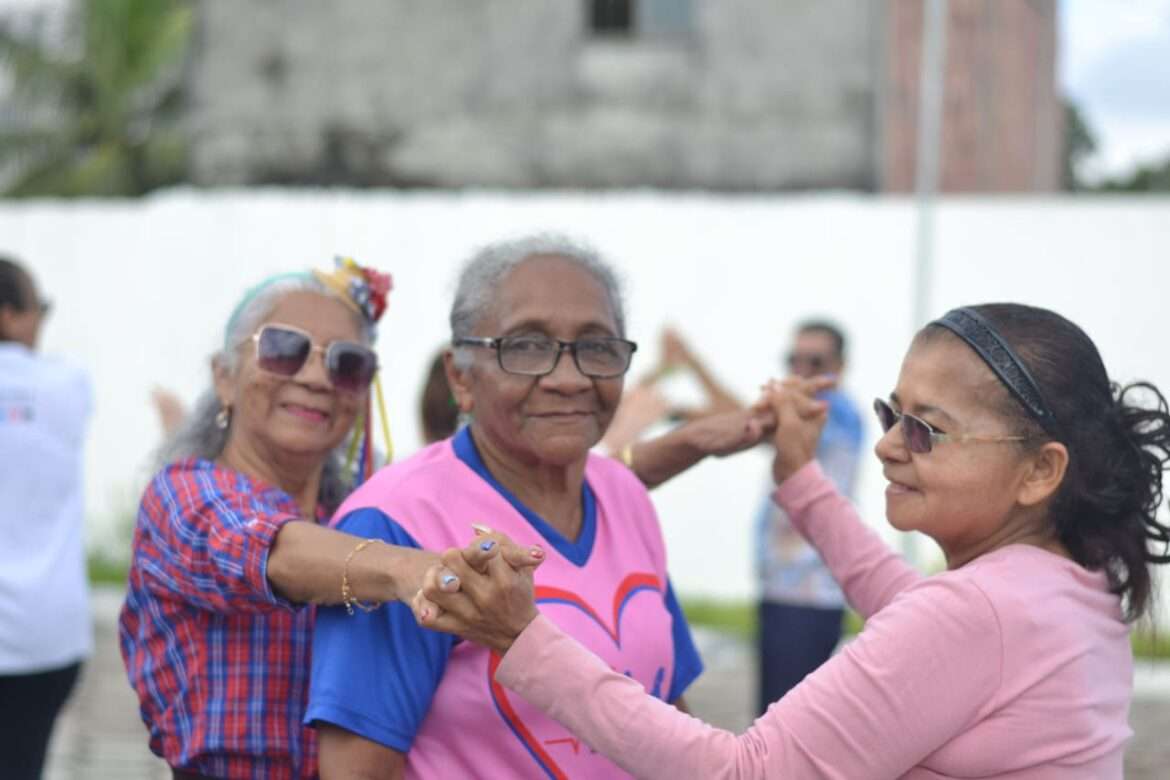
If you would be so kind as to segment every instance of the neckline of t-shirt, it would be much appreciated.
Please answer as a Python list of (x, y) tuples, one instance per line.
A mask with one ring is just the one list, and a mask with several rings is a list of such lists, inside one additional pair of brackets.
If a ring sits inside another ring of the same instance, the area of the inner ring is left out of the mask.
[(539, 515), (524, 504), (510, 491), (494, 477), (484, 462), (468, 426), (458, 432), (451, 442), (456, 456), (470, 468), (509, 503), (559, 554), (579, 567), (588, 562), (596, 537), (596, 497), (587, 479), (582, 484), (582, 527), (577, 540), (570, 540)]

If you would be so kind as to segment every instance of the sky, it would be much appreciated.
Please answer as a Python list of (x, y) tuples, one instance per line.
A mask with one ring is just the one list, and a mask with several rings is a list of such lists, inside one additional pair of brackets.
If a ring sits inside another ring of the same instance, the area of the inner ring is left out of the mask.
[[(1058, 0), (1061, 13), (1059, 79), (1064, 91), (1075, 100), (1098, 139), (1098, 154), (1089, 162), (1084, 172), (1091, 178), (1123, 174), (1144, 162), (1152, 162), (1170, 157), (1170, 0)], [(63, 0), (0, 0), (0, 14), (11, 9), (61, 4)], [(1021, 0), (988, 0), (992, 2), (1025, 2)]]
[(1060, 79), (1066, 93), (1080, 106), (1099, 142), (1099, 153), (1085, 172), (1095, 176), (1120, 174), (1139, 163), (1170, 158), (1170, 0), (1061, 0), (1061, 48)]

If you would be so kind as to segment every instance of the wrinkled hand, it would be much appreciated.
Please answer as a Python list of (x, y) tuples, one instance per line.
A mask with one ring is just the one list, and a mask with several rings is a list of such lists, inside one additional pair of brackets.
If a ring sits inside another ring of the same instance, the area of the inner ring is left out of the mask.
[[(541, 548), (520, 548), (503, 534), (490, 532), (476, 537), (468, 547), (449, 549), (441, 555), (442, 564), (431, 567), (412, 605), (417, 621), (426, 628), (458, 635), (501, 653), (506, 652), (516, 638), (538, 614), (534, 599), (533, 570), (545, 559)], [(459, 590), (452, 593), (451, 578), (457, 579)], [(526, 550), (518, 561), (513, 554), (517, 550)]]
[(758, 404), (748, 409), (719, 413), (696, 419), (688, 423), (688, 438), (691, 444), (703, 453), (722, 457), (742, 451), (758, 444), (775, 429), (776, 421), (774, 412), (770, 406)]
[(815, 458), (818, 444), (828, 413), (828, 403), (816, 398), (816, 394), (836, 385), (835, 377), (825, 376), (808, 379), (793, 376), (782, 380), (771, 380), (764, 388), (764, 395), (754, 408), (764, 405), (770, 408), (775, 416), (773, 476), (778, 485)]

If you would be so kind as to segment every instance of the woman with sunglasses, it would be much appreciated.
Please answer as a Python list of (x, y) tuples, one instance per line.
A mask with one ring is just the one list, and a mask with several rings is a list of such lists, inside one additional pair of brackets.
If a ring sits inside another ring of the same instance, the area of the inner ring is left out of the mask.
[[(339, 528), (361, 536), (436, 550), (464, 544), (478, 522), (504, 529), (520, 543), (544, 548), (536, 595), (541, 611), (661, 700), (677, 704), (702, 667), (669, 582), (662, 535), (644, 484), (621, 460), (592, 453), (612, 419), (636, 345), (625, 338), (625, 317), (615, 275), (594, 252), (561, 238), (540, 236), (488, 246), (472, 258), (462, 273), (450, 315), (453, 349), (446, 355), (446, 370), (458, 409), (472, 420), (461, 432), (381, 471), (341, 506)], [(562, 727), (490, 681), (497, 659), (484, 649), (419, 627), (406, 604), (352, 616), (337, 608), (318, 610), (308, 720), (319, 726), (323, 777), (521, 778), (625, 776), (612, 762), (586, 749)], [(713, 449), (709, 441), (700, 447), (664, 445), (675, 453), (663, 456), (655, 442), (639, 451), (651, 461), (643, 477), (659, 482)], [(747, 437), (729, 450), (759, 441), (761, 428), (750, 435), (747, 414), (730, 426)], [(489, 537), (478, 544), (493, 551), (498, 543)]]
[[(909, 349), (890, 400), (875, 404), (885, 434), (875, 447), (887, 479), (886, 516), (895, 529), (923, 531), (937, 542), (946, 556), (947, 572), (925, 578), (887, 549), (832, 486), (813, 459), (825, 408), (814, 399), (815, 383), (795, 378), (773, 388), (766, 399), (776, 413), (775, 498), (822, 554), (867, 625), (856, 639), (778, 702), (740, 738), (671, 711), (567, 637), (533, 608), (531, 579), (480, 548), (447, 552), (416, 605), (428, 625), (460, 633), (502, 654), (492, 682), (560, 721), (587, 744), (639, 777), (767, 778), (1011, 778), (1019, 780), (1122, 778), (1133, 670), (1128, 623), (1143, 616), (1151, 602), (1151, 565), (1169, 562), (1170, 529), (1157, 518), (1170, 448), (1170, 416), (1164, 396), (1146, 382), (1119, 388), (1110, 382), (1097, 349), (1081, 328), (1052, 312), (1013, 303), (958, 308), (920, 331)], [(460, 576), (461, 592), (449, 597), (436, 587), (451, 571)]]
[(169, 763), (176, 777), (257, 778), (309, 778), (317, 775), (315, 733), (301, 725), (307, 693), (313, 604), (391, 601), (414, 593), (432, 553), (368, 542), (320, 525), (351, 490), (354, 468), (346, 468), (349, 435), (360, 415), (368, 420), (368, 395), (378, 364), (371, 346), (378, 319), (385, 307), (390, 278), (343, 260), (333, 273), (290, 274), (272, 278), (249, 291), (228, 321), (222, 350), (211, 359), (212, 387), (200, 399), (191, 415), (163, 448), (161, 470), (146, 489), (137, 518), (128, 593), (118, 624), (124, 661), (150, 735), (150, 748)]

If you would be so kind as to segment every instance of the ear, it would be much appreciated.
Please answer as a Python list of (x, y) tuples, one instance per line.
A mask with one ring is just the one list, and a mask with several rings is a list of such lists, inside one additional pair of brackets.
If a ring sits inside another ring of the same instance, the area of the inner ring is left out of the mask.
[(219, 400), (221, 407), (226, 408), (232, 406), (235, 398), (236, 388), (235, 378), (230, 372), (222, 359), (218, 355), (210, 360), (214, 390)]
[(1037, 506), (1055, 495), (1066, 473), (1069, 461), (1067, 448), (1059, 442), (1047, 442), (1037, 452), (1032, 454), (1030, 464), (1018, 492), (1017, 501), (1024, 506)]
[(470, 388), (471, 380), (471, 369), (461, 369), (456, 366), (453, 350), (449, 349), (444, 352), (444, 366), (447, 379), (452, 395), (461, 414), (470, 414), (473, 410), (474, 403)]

